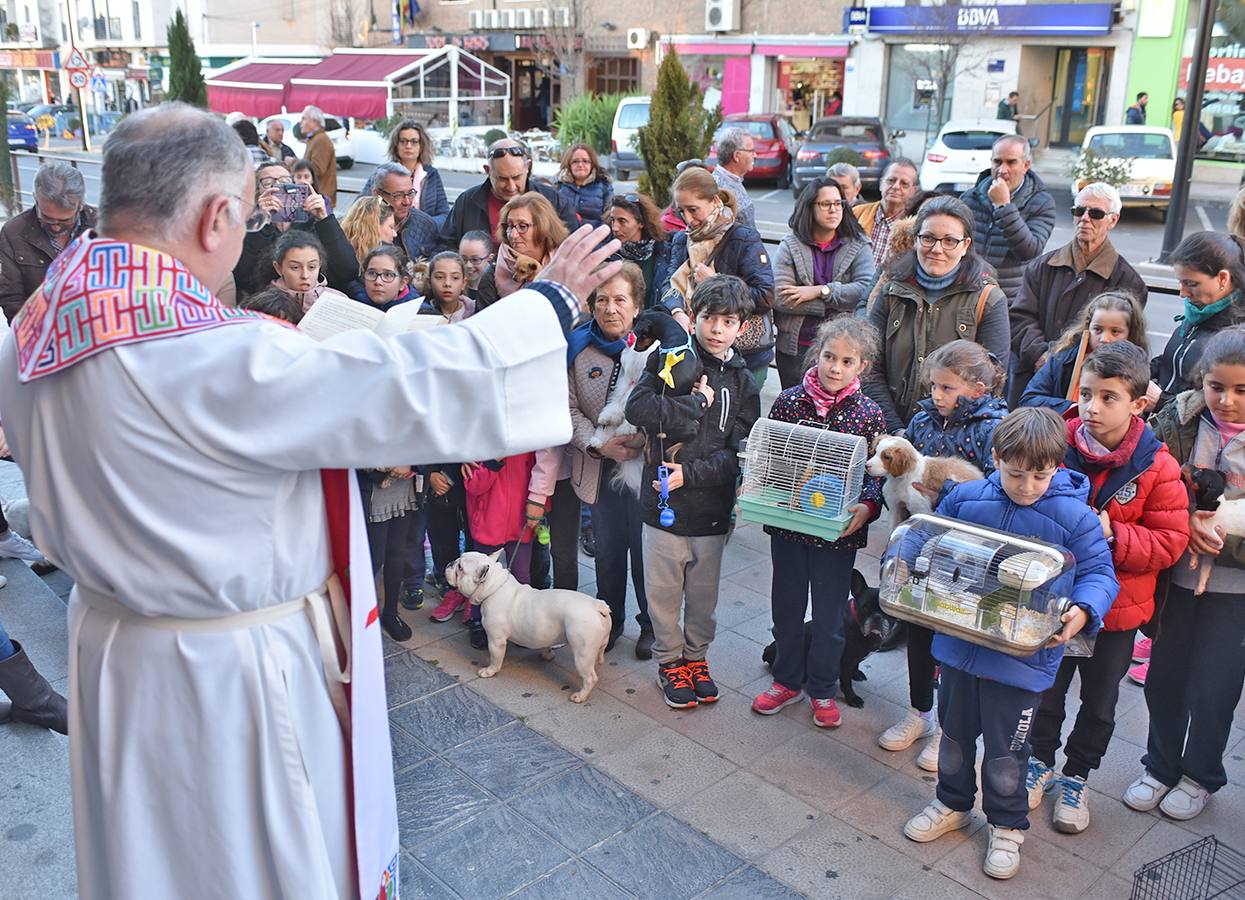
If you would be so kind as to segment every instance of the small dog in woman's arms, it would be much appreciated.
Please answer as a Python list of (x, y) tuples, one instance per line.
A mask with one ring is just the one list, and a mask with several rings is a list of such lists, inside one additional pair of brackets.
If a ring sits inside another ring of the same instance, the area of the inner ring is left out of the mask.
[(880, 435), (875, 442), (872, 455), (865, 465), (869, 475), (885, 478), (883, 496), (890, 513), (890, 522), (892, 529), (912, 515), (932, 512), (932, 502), (916, 485), (938, 492), (947, 479), (960, 483), (979, 480), (985, 477), (979, 468), (965, 460), (953, 457), (929, 457), (922, 454), (905, 438), (895, 435)]

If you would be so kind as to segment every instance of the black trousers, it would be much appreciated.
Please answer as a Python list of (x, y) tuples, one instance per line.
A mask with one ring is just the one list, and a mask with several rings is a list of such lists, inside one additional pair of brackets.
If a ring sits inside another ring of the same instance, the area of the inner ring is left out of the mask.
[[(824, 548), (771, 535), (771, 552), (773, 563), (771, 609), (776, 652), (772, 670), (774, 681), (795, 692), (807, 687), (808, 696), (815, 699), (834, 699), (840, 676), (840, 664), (845, 643), (844, 624), (856, 551)], [(811, 594), (812, 642), (805, 655), (804, 625)]]
[[(579, 581), (578, 560), (578, 548), (581, 518), (581, 503), (568, 478), (557, 482), (547, 515), (547, 521), (550, 534), (549, 554), (552, 562), (553, 587), (560, 589), (577, 590)], [(539, 586), (548, 583), (547, 579), (542, 582), (532, 582)]]
[(1066, 745), (1063, 774), (1085, 778), (1100, 765), (1115, 727), (1115, 713), (1120, 683), (1131, 664), (1136, 628), (1125, 631), (1101, 632), (1097, 635), (1094, 653), (1091, 657), (1065, 657), (1057, 673), (1054, 685), (1043, 693), (1031, 739), (1033, 756), (1053, 768), (1056, 752), (1060, 745), (1067, 693), (1074, 674), (1079, 670), (1081, 679), (1080, 690), (1081, 706)]
[(445, 587), (445, 569), (460, 556), (460, 534), (466, 539), (463, 545), (468, 551), (474, 548), (466, 517), (466, 495), (461, 483), (455, 481), (448, 493), (441, 498), (430, 494), (427, 507), (427, 528), (434, 569), (434, 579), (439, 586)]
[(910, 701), (914, 709), (924, 713), (930, 711), (934, 704), (935, 678), (937, 663), (932, 654), (933, 631), (910, 623), (907, 626), (907, 643), (906, 647), (910, 692)]
[(781, 389), (785, 390), (800, 383), (807, 368), (804, 364), (806, 352), (799, 352), (795, 354), (789, 354), (781, 352), (776, 352), (776, 365), (779, 376)]
[(1030, 753), (1029, 734), (1040, 697), (1037, 693), (971, 675), (961, 670), (945, 665), (941, 668), (938, 715), (943, 732), (939, 752), (937, 798), (956, 812), (973, 809), (976, 793), (976, 739), (983, 736), (985, 753), (982, 768), (982, 807), (989, 823), (998, 827), (1028, 829), (1028, 805), (1025, 781)]
[(401, 587), (407, 564), (407, 549), (408, 533), (414, 517), (409, 513), (380, 522), (368, 522), (367, 529), (374, 576), (384, 569), (382, 582), (384, 593), (382, 617), (393, 617), (397, 615), (397, 606), (401, 592)]
[(1150, 720), (1147, 752), (1141, 762), (1158, 781), (1173, 787), (1183, 775), (1213, 793), (1228, 783), (1222, 760), (1232, 728), (1234, 714), (1245, 680), (1245, 595), (1208, 593), (1196, 598), (1190, 589), (1171, 585), (1161, 616), (1158, 634), (1153, 644), (1145, 691)]

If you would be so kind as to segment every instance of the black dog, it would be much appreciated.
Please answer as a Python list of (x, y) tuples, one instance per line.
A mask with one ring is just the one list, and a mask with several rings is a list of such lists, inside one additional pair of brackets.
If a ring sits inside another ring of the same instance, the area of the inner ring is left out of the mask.
[[(883, 613), (880, 606), (878, 589), (869, 587), (862, 574), (854, 569), (852, 576), (851, 597), (844, 619), (845, 646), (841, 657), (839, 685), (848, 707), (862, 708), (865, 701), (854, 691), (854, 682), (867, 680), (859, 666), (867, 656), (889, 644), (888, 649), (898, 644), (897, 637), (900, 623)], [(812, 622), (804, 622), (804, 652), (806, 659), (812, 643)], [(771, 670), (776, 653), (775, 643), (770, 643), (763, 652), (762, 660)]]
[(659, 349), (650, 355), (646, 368), (666, 385), (666, 392), (672, 396), (686, 396), (701, 377), (703, 368), (694, 340), (672, 315), (663, 308), (653, 308), (640, 314), (633, 325), (632, 331), (635, 336), (635, 349), (641, 351), (648, 349), (655, 342)]

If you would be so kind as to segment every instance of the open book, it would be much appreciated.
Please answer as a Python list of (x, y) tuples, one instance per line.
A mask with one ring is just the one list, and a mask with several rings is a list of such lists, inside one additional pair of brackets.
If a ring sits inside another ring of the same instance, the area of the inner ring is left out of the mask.
[(398, 304), (385, 313), (369, 305), (347, 298), (326, 293), (316, 300), (297, 327), (318, 341), (346, 331), (364, 329), (386, 338), (405, 332), (420, 330), (444, 324), (446, 320), (442, 316), (418, 315), (422, 303), (417, 299)]

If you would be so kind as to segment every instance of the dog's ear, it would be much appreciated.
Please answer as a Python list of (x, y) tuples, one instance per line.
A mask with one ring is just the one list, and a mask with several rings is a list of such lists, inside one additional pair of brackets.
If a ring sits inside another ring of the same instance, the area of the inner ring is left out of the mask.
[(504, 548), (500, 548), (492, 554), (489, 554), (488, 558), (493, 562), (498, 562), (503, 552)]
[(477, 584), (482, 584), (486, 579), (491, 568), (491, 565), (485, 565), (476, 574), (475, 580)]
[(853, 569), (851, 581), (851, 596), (858, 599), (862, 598), (865, 592), (869, 589), (866, 580), (859, 570)]

